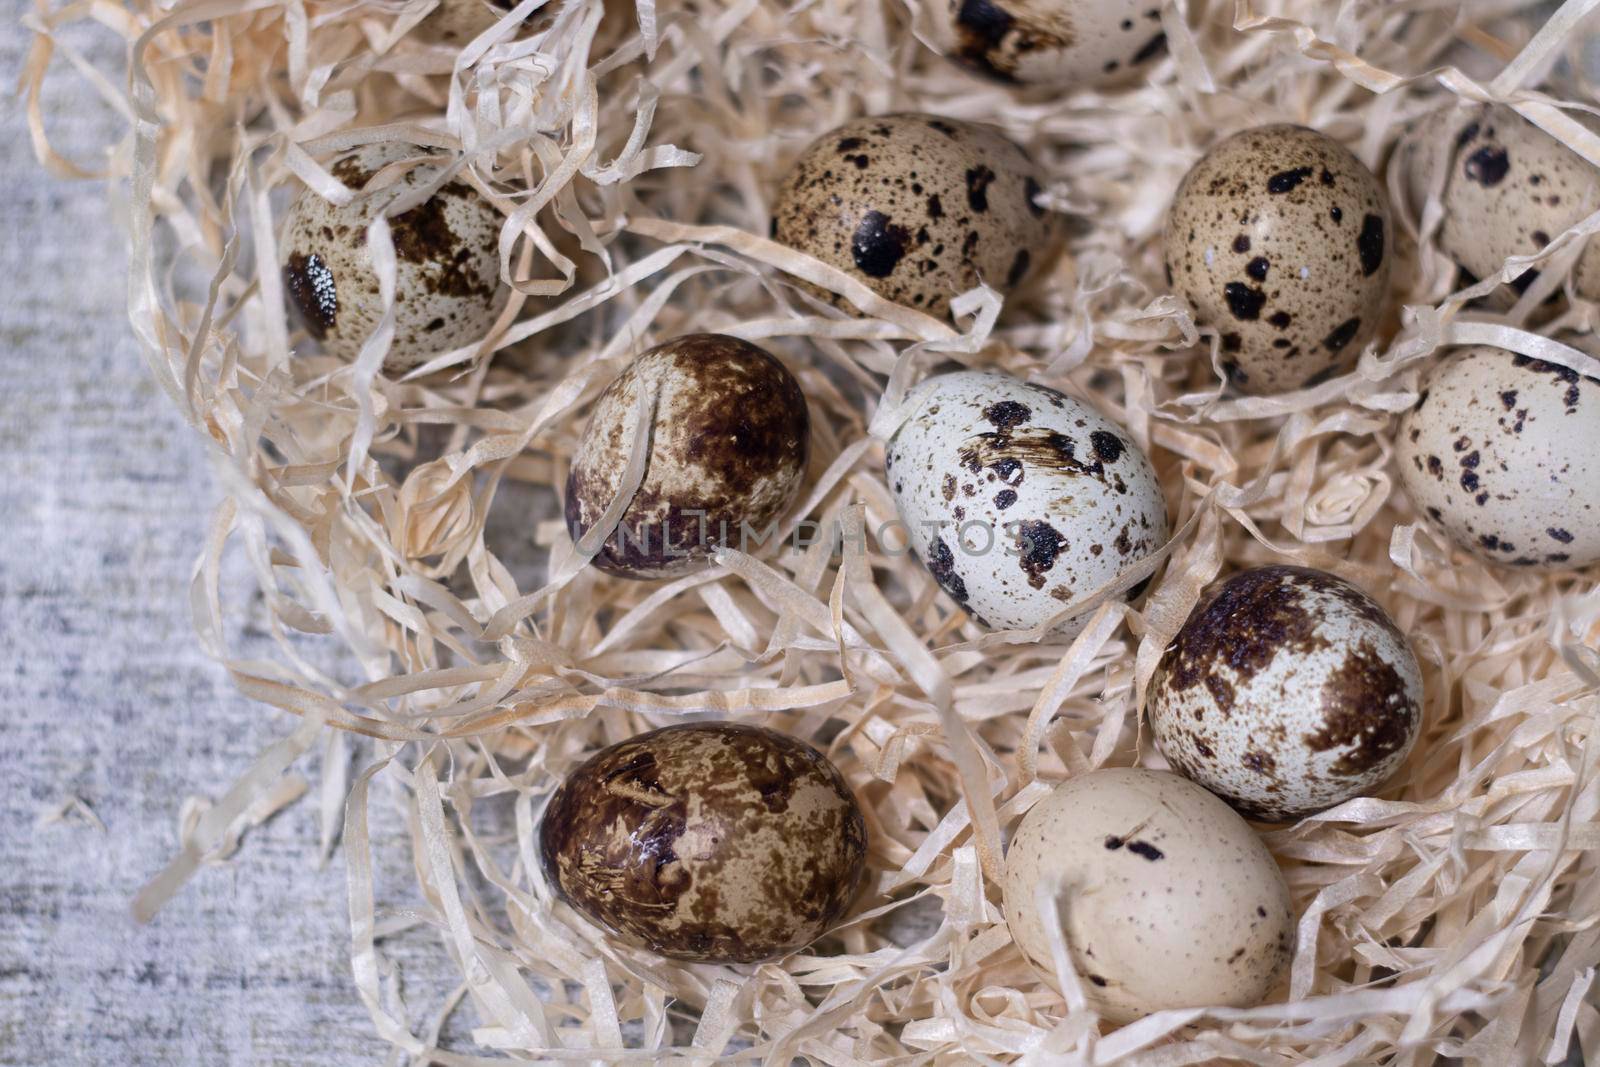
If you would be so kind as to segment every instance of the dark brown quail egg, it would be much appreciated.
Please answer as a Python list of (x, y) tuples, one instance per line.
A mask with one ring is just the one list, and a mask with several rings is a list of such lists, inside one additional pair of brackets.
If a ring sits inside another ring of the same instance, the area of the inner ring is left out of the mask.
[(593, 563), (610, 574), (641, 579), (679, 575), (704, 565), (718, 546), (739, 547), (771, 538), (767, 527), (788, 511), (801, 484), (807, 463), (809, 421), (804, 395), (792, 374), (765, 350), (737, 338), (714, 334), (693, 334), (674, 339), (639, 356), (599, 398), (576, 451), (566, 487), (565, 516), (569, 532), (576, 542), (597, 522), (623, 484), (640, 397), (654, 397), (653, 424), (643, 481)]
[[(504, 306), (510, 291), (499, 283), (497, 242), (502, 219), (495, 209), (466, 184), (453, 180), (423, 203), (389, 220), (396, 259), (395, 330), (385, 367), (400, 371), (435, 355), (482, 339)], [(352, 360), (382, 318), (379, 287), (366, 244), (366, 228), (395, 193), (427, 184), (439, 172), (437, 165), (418, 164), (393, 183), (338, 207), (309, 190), (302, 191), (290, 210), (279, 246), (285, 292), (301, 323), (329, 354)], [(425, 154), (430, 150), (391, 142), (362, 147), (336, 160), (329, 168), (333, 175), (358, 194), (386, 166)]]
[(790, 953), (814, 941), (839, 921), (857, 894), (865, 875), (866, 829), (856, 801), (838, 769), (810, 745), (771, 730), (732, 723), (699, 723), (663, 728), (606, 748), (572, 771), (549, 802), (540, 829), (540, 857), (547, 881), (571, 906), (622, 942), (682, 961), (748, 964)]
[(1461, 547), (1486, 560), (1502, 564), (1550, 569), (1583, 567), (1600, 561), (1600, 414), (1600, 382), (1562, 366), (1488, 346), (1474, 346), (1450, 352), (1424, 379), (1416, 405), (1400, 420), (1395, 455), (1400, 480), (1414, 506)]
[(1422, 678), (1408, 643), (1381, 607), (1354, 586), (1328, 573), (1299, 567), (1275, 566), (1246, 571), (1224, 582), (1195, 608), (1158, 664), (1150, 685), (1146, 711), (1157, 743), (1172, 766), (1216, 794), (1248, 817), (1272, 821), (1292, 821), (1378, 789), (1403, 762), (1421, 727)]
[[(907, 396), (908, 414), (886, 449), (886, 473), (897, 507), (917, 553), (947, 594), (982, 623), (998, 628), (1030, 628), (1048, 620), (1070, 601), (1101, 586), (1166, 542), (1166, 503), (1150, 462), (1127, 433), (1087, 404), (1051, 389), (998, 374), (959, 372), (930, 378)], [(1059, 624), (1059, 633), (1073, 633), (1088, 620), (1080, 616)]]
[(1351, 368), (1376, 329), (1384, 310), (1390, 269), (1391, 223), (1383, 191), (1371, 172), (1341, 144), (1313, 130), (1289, 124), (1248, 129), (1219, 143), (1189, 171), (1177, 190), (1164, 231), (1165, 258), (1171, 285), (1193, 308), (1197, 322), (1219, 332), (1224, 372), (1245, 393), (1266, 394), (1310, 386)]
[[(1034, 200), (1042, 188), (1043, 174), (1022, 150), (991, 127), (920, 114), (893, 114), (855, 120), (815, 140), (793, 166), (778, 193), (772, 226), (775, 239), (849, 273), (887, 299), (943, 317), (953, 297), (983, 282), (1005, 295), (1055, 253), (1056, 223)], [(839, 307), (847, 302), (827, 294)]]
[(1046, 85), (1061, 88), (1116, 85), (1140, 79), (1167, 50), (1166, 36), (1161, 26), (1159, 4), (1151, 0), (948, 0), (940, 8), (946, 19), (942, 29), (948, 55), (965, 67), (1001, 81)]
[[(1441, 195), (1444, 213), (1436, 236), (1439, 249), (1476, 279), (1498, 273), (1508, 256), (1532, 254), (1600, 207), (1600, 170), (1512, 110), (1502, 106), (1482, 105), (1444, 110), (1415, 125), (1396, 152), (1414, 217), (1419, 217), (1427, 192), (1439, 179), (1439, 168), (1446, 168)], [(1590, 240), (1578, 259), (1574, 275), (1577, 292), (1589, 299), (1600, 299), (1600, 241)], [(1531, 268), (1511, 283), (1520, 291), (1526, 288), (1539, 273)]]

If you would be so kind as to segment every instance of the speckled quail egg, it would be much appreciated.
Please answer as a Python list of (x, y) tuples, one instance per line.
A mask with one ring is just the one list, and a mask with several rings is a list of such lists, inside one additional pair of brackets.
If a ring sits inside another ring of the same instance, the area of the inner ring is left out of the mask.
[[(1004, 886), (1005, 913), (1012, 937), (1042, 975), (1054, 983), (1050, 923), (1058, 923), (1072, 964), (1094, 1009), (1115, 1023), (1127, 1022), (1159, 1010), (1218, 1005), (1253, 1006), (1273, 991), (1291, 956), (1294, 918), (1286, 883), (1271, 854), (1248, 825), (1221, 801), (1193, 783), (1170, 773), (1136, 768), (1101, 769), (1066, 781), (1027, 812), (1008, 847)], [(1041, 912), (1039, 896), (1053, 891), (1054, 916)]]
[[(1477, 105), (1440, 111), (1413, 125), (1394, 157), (1402, 173), (1413, 218), (1419, 219), (1427, 194), (1444, 167), (1442, 197), (1443, 214), (1436, 236), (1438, 248), (1474, 280), (1497, 273), (1509, 256), (1532, 254), (1600, 207), (1600, 170), (1506, 106)], [(1600, 241), (1590, 240), (1576, 263), (1574, 279), (1578, 293), (1590, 299), (1600, 299)], [(1527, 270), (1511, 284), (1521, 292), (1537, 277), (1537, 269)]]
[[(997, 628), (1030, 628), (1046, 621), (1072, 600), (1099, 587), (1165, 542), (1168, 529), (1165, 501), (1149, 459), (1127, 433), (1084, 402), (1051, 389), (998, 374), (959, 372), (929, 378), (907, 396), (905, 417), (886, 449), (886, 472), (898, 511), (914, 549), (946, 593), (982, 624)], [(1087, 620), (1081, 616), (1059, 624), (1058, 633), (1075, 633)]]
[(540, 827), (540, 857), (547, 881), (571, 906), (624, 943), (683, 961), (749, 964), (805, 947), (840, 921), (865, 878), (866, 829), (858, 804), (838, 770), (812, 746), (772, 730), (734, 723), (695, 723), (659, 729), (606, 748), (572, 771), (550, 800)]
[(1600, 561), (1600, 402), (1600, 382), (1562, 366), (1486, 345), (1451, 351), (1423, 380), (1416, 405), (1399, 420), (1396, 460), (1400, 480), (1414, 506), (1461, 547), (1493, 563), (1552, 569), (1583, 567)]
[[(451, 181), (425, 202), (389, 220), (396, 259), (395, 332), (384, 366), (401, 371), (437, 354), (480, 340), (492, 325), (510, 294), (500, 283), (497, 246), (502, 217), (476, 191), (461, 181)], [(290, 209), (279, 245), (284, 286), (291, 305), (303, 325), (328, 354), (352, 360), (382, 318), (379, 286), (366, 243), (366, 228), (395, 192), (425, 185), (439, 173), (437, 165), (420, 164), (392, 183), (341, 206), (331, 204), (309, 189), (302, 191)], [(429, 153), (428, 149), (389, 142), (364, 146), (333, 161), (328, 170), (348, 187), (359, 192), (386, 166)]]
[(1353, 585), (1325, 572), (1300, 567), (1272, 566), (1242, 572), (1224, 582), (1198, 604), (1162, 656), (1148, 689), (1147, 714), (1156, 742), (1171, 765), (1253, 819), (1292, 821), (1378, 789), (1404, 761), (1421, 727), (1422, 678), (1408, 642), (1381, 607)]
[[(1057, 251), (1057, 222), (1034, 200), (1041, 190), (1042, 173), (1025, 152), (991, 127), (921, 114), (892, 114), (854, 120), (820, 137), (809, 146), (786, 176), (776, 200), (772, 230), (775, 239), (851, 274), (884, 298), (941, 316), (947, 314), (951, 298), (984, 282), (1005, 295)], [(845, 300), (817, 291), (843, 308)]]
[(1313, 130), (1289, 124), (1247, 129), (1220, 142), (1190, 170), (1178, 188), (1164, 231), (1165, 258), (1171, 284), (1193, 309), (1198, 323), (1219, 332), (1224, 372), (1241, 391), (1262, 395), (1314, 385), (1351, 368), (1383, 315), (1390, 269), (1391, 223), (1384, 193), (1371, 172), (1341, 144)]
[(939, 28), (950, 57), (972, 70), (1002, 81), (1047, 85), (1060, 88), (1116, 85), (1142, 78), (1157, 59), (1167, 53), (1167, 40), (1160, 21), (1159, 3), (1154, 0), (947, 0), (935, 6), (944, 17)]
[(640, 395), (654, 396), (654, 418), (643, 481), (592, 563), (611, 574), (640, 579), (676, 576), (705, 565), (717, 547), (758, 545), (771, 537), (767, 527), (785, 514), (800, 487), (807, 464), (809, 420), (805, 399), (795, 378), (777, 359), (753, 344), (725, 335), (691, 333), (642, 353), (599, 397), (576, 451), (566, 487), (565, 519), (575, 543), (598, 521), (621, 487), (629, 459), (630, 429), (637, 421)]

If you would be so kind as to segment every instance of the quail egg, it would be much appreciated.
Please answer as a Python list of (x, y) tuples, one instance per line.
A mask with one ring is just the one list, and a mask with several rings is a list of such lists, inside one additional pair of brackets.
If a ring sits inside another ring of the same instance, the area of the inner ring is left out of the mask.
[(818, 938), (843, 918), (865, 876), (866, 828), (857, 802), (839, 771), (818, 751), (793, 737), (749, 725), (707, 722), (674, 726), (646, 733), (604, 749), (571, 772), (549, 802), (539, 830), (540, 857), (547, 881), (572, 907), (624, 943), (681, 961), (748, 964), (793, 952)]
[[(785, 178), (776, 201), (772, 230), (775, 239), (851, 274), (884, 298), (943, 317), (955, 296), (984, 282), (1003, 294), (1011, 292), (1055, 253), (1057, 225), (1036, 201), (1044, 175), (1025, 152), (991, 127), (921, 114), (892, 114), (855, 120), (820, 137), (807, 148)], [(849, 305), (839, 297), (817, 291), (843, 308)]]
[(1351, 368), (1383, 315), (1390, 269), (1391, 223), (1383, 191), (1371, 172), (1341, 144), (1313, 130), (1289, 124), (1247, 129), (1220, 142), (1190, 170), (1178, 188), (1166, 224), (1164, 243), (1169, 282), (1194, 310), (1196, 321), (1219, 332), (1223, 372), (1243, 392), (1266, 395), (1316, 384)]
[[(1170, 773), (1134, 768), (1100, 769), (1068, 780), (1028, 810), (1009, 845), (1004, 882), (1005, 914), (1013, 939), (1046, 980), (1054, 981), (1050, 926), (1058, 923), (1070, 960), (1094, 1009), (1115, 1023), (1127, 1022), (1159, 1010), (1207, 1006), (1251, 1007), (1273, 991), (1291, 958), (1294, 917), (1287, 887), (1275, 860), (1249, 826), (1221, 801), (1193, 783)], [(1053, 892), (1054, 915), (1040, 914), (1041, 889)]]
[(1410, 646), (1383, 609), (1353, 585), (1325, 572), (1300, 567), (1272, 566), (1242, 572), (1223, 583), (1194, 609), (1160, 660), (1149, 687), (1147, 714), (1155, 740), (1171, 765), (1252, 819), (1292, 821), (1376, 790), (1395, 772), (1411, 749), (1421, 725), (1422, 678)]
[[(998, 374), (959, 372), (928, 378), (906, 397), (907, 415), (886, 449), (886, 471), (896, 506), (917, 553), (946, 593), (982, 624), (997, 628), (1030, 628), (1044, 622), (1077, 597), (1099, 587), (1165, 542), (1168, 529), (1165, 501), (1150, 461), (1127, 433), (1084, 402), (1054, 390)], [(1075, 633), (1087, 620), (1081, 617), (1060, 624), (1059, 633)]]
[[(1443, 215), (1436, 237), (1439, 249), (1475, 280), (1499, 272), (1508, 256), (1534, 254), (1556, 236), (1600, 208), (1600, 170), (1504, 105), (1445, 109), (1414, 125), (1396, 153), (1414, 218), (1420, 216), (1426, 195), (1445, 167), (1442, 194)], [(1600, 241), (1590, 240), (1578, 259), (1573, 278), (1579, 295), (1600, 300)], [(1539, 272), (1531, 268), (1511, 283), (1519, 291), (1527, 289)]]
[(1395, 457), (1400, 480), (1415, 507), (1446, 533), (1454, 543), (1484, 559), (1503, 564), (1550, 569), (1585, 567), (1600, 559), (1600, 382), (1559, 365), (1486, 345), (1452, 350), (1423, 380), (1416, 405), (1400, 419)]
[[(493, 324), (510, 295), (500, 283), (497, 246), (502, 217), (477, 192), (463, 182), (451, 181), (426, 201), (389, 220), (396, 259), (395, 328), (385, 367), (400, 371), (440, 353), (480, 340)], [(383, 316), (378, 283), (366, 244), (366, 228), (396, 191), (424, 186), (437, 175), (439, 167), (421, 163), (384, 188), (337, 207), (308, 189), (302, 191), (289, 211), (280, 245), (282, 277), (293, 310), (309, 334), (331, 355), (352, 360)], [(427, 153), (427, 149), (387, 142), (362, 147), (337, 159), (329, 168), (336, 178), (360, 194), (381, 169)]]
[(800, 487), (807, 464), (809, 419), (805, 399), (795, 378), (777, 359), (753, 344), (725, 335), (691, 333), (642, 353), (599, 398), (576, 451), (566, 486), (565, 519), (573, 541), (579, 540), (602, 515), (621, 487), (629, 459), (630, 429), (637, 419), (640, 394), (654, 398), (652, 430), (643, 481), (592, 563), (610, 574), (640, 579), (676, 576), (705, 565), (717, 547), (757, 545), (771, 536), (768, 526), (784, 516)]
[(1115, 85), (1139, 79), (1167, 49), (1167, 39), (1161, 25), (1159, 5), (1155, 0), (948, 0), (937, 8), (945, 18), (941, 28), (949, 56), (965, 67), (1001, 81), (1047, 85), (1060, 88)]

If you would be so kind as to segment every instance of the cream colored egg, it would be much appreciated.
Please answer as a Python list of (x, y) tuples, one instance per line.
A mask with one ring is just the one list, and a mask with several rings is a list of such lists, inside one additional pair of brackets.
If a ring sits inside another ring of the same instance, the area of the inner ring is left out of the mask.
[(1564, 367), (1486, 345), (1453, 350), (1423, 378), (1417, 403), (1398, 423), (1395, 466), (1411, 503), (1457, 545), (1487, 560), (1506, 565), (1554, 569), (1584, 567), (1600, 561), (1600, 412), (1600, 382)]
[[(419, 205), (389, 220), (396, 259), (395, 331), (384, 367), (402, 371), (435, 355), (482, 339), (509, 298), (509, 290), (500, 284), (497, 245), (502, 216), (470, 186), (454, 180)], [(289, 212), (279, 244), (283, 281), (289, 302), (304, 328), (331, 355), (351, 360), (380, 322), (382, 311), (378, 280), (366, 243), (366, 229), (395, 193), (425, 185), (439, 174), (437, 164), (418, 164), (394, 182), (362, 194), (374, 177), (390, 165), (428, 154), (431, 150), (390, 142), (362, 147), (332, 162), (330, 172), (359, 195), (345, 206), (333, 205), (308, 189), (301, 192)]]
[[(886, 449), (886, 472), (899, 514), (918, 554), (945, 592), (978, 621), (994, 628), (1029, 628), (1047, 621), (1070, 601), (1101, 586), (1165, 543), (1168, 531), (1165, 501), (1149, 460), (1126, 432), (1086, 403), (1051, 389), (998, 374), (960, 372), (930, 378), (906, 398), (908, 414)], [(1060, 624), (1058, 633), (1075, 633), (1087, 620), (1081, 616)]]
[[(1044, 183), (1042, 173), (1023, 151), (992, 127), (921, 114), (893, 114), (854, 120), (816, 139), (795, 162), (778, 192), (772, 225), (773, 238), (849, 273), (885, 298), (940, 316), (947, 315), (951, 298), (984, 282), (1003, 294), (1011, 291), (1054, 256), (1058, 243), (1056, 220), (1035, 201)], [(842, 308), (850, 305), (830, 294), (823, 294)]]
[(1422, 721), (1422, 677), (1408, 642), (1381, 607), (1354, 586), (1331, 574), (1301, 567), (1275, 566), (1248, 570), (1223, 582), (1197, 605), (1161, 658), (1148, 688), (1147, 713), (1154, 739), (1171, 765), (1252, 819), (1291, 821), (1380, 789), (1402, 763), (1416, 740)]
[(963, 66), (1001, 81), (1045, 85), (1061, 88), (1120, 85), (1141, 80), (1167, 51), (1167, 39), (1160, 22), (1160, 4), (1154, 0), (937, 0), (936, 9), (942, 17), (939, 26), (947, 54)]
[(1264, 395), (1313, 385), (1351, 368), (1384, 314), (1390, 268), (1391, 226), (1384, 193), (1371, 172), (1341, 144), (1314, 130), (1289, 124), (1248, 129), (1220, 142), (1189, 171), (1176, 192), (1164, 233), (1165, 260), (1172, 289), (1187, 301), (1200, 325), (1214, 328), (1220, 336), (1222, 368), (1241, 391)]
[[(1248, 825), (1221, 801), (1193, 783), (1170, 773), (1134, 768), (1101, 769), (1068, 780), (1027, 812), (1008, 846), (1004, 887), (1005, 914), (1013, 939), (1043, 976), (1055, 984), (1051, 928), (1060, 929), (1071, 961), (1094, 1008), (1113, 1022), (1127, 1022), (1163, 1009), (1256, 1005), (1273, 991), (1291, 958), (1294, 917), (1286, 883), (1271, 854)], [(1040, 896), (1053, 904), (1054, 915), (1041, 911)]]
[[(1555, 237), (1600, 208), (1600, 170), (1507, 107), (1480, 105), (1443, 110), (1416, 124), (1396, 152), (1396, 165), (1401, 167), (1413, 219), (1419, 220), (1429, 189), (1439, 184), (1443, 213), (1436, 235), (1437, 247), (1474, 279), (1496, 274), (1509, 256), (1537, 253)], [(1590, 239), (1578, 258), (1573, 279), (1579, 295), (1600, 300), (1600, 241)], [(1536, 268), (1523, 272), (1511, 285), (1524, 291), (1537, 275)]]

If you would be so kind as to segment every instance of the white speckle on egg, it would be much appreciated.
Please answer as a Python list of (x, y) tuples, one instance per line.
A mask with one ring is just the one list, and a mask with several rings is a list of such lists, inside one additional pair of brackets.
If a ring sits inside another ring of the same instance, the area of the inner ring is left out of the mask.
[[(1082, 401), (1056, 391), (997, 374), (961, 372), (929, 378), (907, 397), (909, 415), (886, 448), (886, 470), (897, 507), (917, 552), (944, 590), (977, 620), (994, 628), (1029, 628), (1045, 622), (1070, 601), (1101, 586), (1165, 542), (1168, 528), (1165, 501), (1149, 460), (1123, 430)], [(1074, 633), (1087, 620), (1081, 617), (1060, 624), (1060, 633)], [(969, 551), (962, 531), (967, 530), (987, 551)]]
[(1150, 683), (1147, 710), (1154, 738), (1171, 765), (1251, 818), (1287, 822), (1378, 789), (1404, 761), (1421, 726), (1422, 678), (1409, 644), (1380, 606), (1352, 585), (1328, 573), (1299, 567), (1274, 566), (1245, 571), (1222, 583), (1197, 605), (1161, 658)]
[(1167, 38), (1160, 22), (1160, 0), (948, 0), (935, 8), (944, 15), (935, 29), (948, 56), (969, 69), (998, 80), (1059, 87), (1092, 86), (1109, 87), (1142, 80), (1167, 52)]
[(1400, 480), (1415, 507), (1460, 546), (1482, 558), (1501, 564), (1552, 569), (1583, 567), (1600, 561), (1600, 396), (1600, 382), (1564, 367), (1485, 345), (1451, 351), (1423, 380), (1416, 405), (1399, 420), (1396, 460)]
[(1294, 917), (1288, 890), (1275, 861), (1251, 828), (1222, 802), (1193, 783), (1169, 773), (1133, 768), (1101, 769), (1066, 781), (1026, 813), (1008, 847), (1004, 883), (1005, 916), (1013, 939), (1045, 978), (1054, 982), (1050, 932), (1037, 901), (1041, 887), (1057, 887), (1054, 918), (1091, 1006), (1115, 1023), (1127, 1022), (1159, 1010), (1219, 1005), (1251, 1007), (1273, 992), (1291, 957)]

